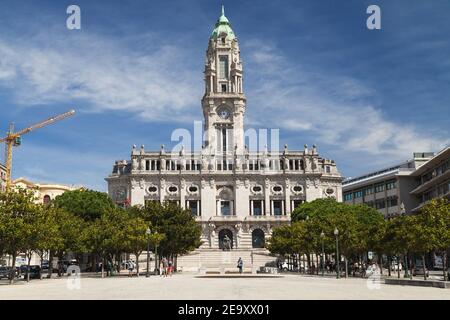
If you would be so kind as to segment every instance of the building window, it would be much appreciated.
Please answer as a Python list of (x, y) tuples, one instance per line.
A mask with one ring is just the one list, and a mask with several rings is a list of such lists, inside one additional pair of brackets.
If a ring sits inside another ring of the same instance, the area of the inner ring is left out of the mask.
[(272, 200), (272, 209), (273, 215), (274, 215), (278, 216), (283, 215), (283, 201), (281, 200)]
[(252, 247), (255, 248), (264, 248), (265, 242), (265, 237), (264, 232), (260, 229), (254, 229), (252, 233)]
[(330, 166), (326, 166), (326, 173), (331, 173), (331, 167)]
[(381, 192), (383, 192), (385, 187), (385, 185), (383, 184), (378, 184), (376, 185), (375, 186), (375, 191), (376, 193)]
[(379, 199), (381, 200), (376, 200), (375, 203), (375, 209), (380, 210), (378, 209), (383, 209), (387, 206), (386, 205), (385, 199)]
[(222, 90), (222, 92), (225, 92), (223, 93), (227, 92), (227, 85), (226, 84), (222, 84), (221, 86)]
[(365, 189), (364, 192), (365, 195), (369, 195), (374, 193), (374, 189), (373, 187), (369, 187)]
[(191, 211), (192, 215), (196, 216), (200, 216), (201, 215), (200, 210), (200, 201), (198, 200), (188, 200), (187, 199), (186, 204), (187, 209)]
[(219, 59), (219, 78), (222, 79), (228, 79), (228, 56), (220, 56)]
[(353, 198), (353, 193), (348, 193), (344, 194), (344, 201), (351, 201)]
[(362, 190), (358, 190), (360, 191), (356, 191), (354, 194), (354, 197), (357, 198), (359, 198), (363, 196), (363, 191)]
[(387, 207), (393, 207), (398, 205), (398, 201), (396, 196), (392, 197), (388, 197), (387, 200)]
[(220, 212), (222, 216), (227, 216), (231, 215), (231, 202), (228, 200), (221, 200), (220, 203)]
[(391, 190), (396, 188), (396, 181), (388, 181), (386, 184), (386, 188), (387, 190)]
[(251, 200), (251, 206), (252, 212), (251, 210), (251, 215), (259, 216), (263, 215), (263, 200)]

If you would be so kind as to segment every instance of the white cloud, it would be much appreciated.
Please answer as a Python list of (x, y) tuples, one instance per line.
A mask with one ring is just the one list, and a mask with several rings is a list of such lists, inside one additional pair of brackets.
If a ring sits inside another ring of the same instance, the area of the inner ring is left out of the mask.
[[(66, 39), (39, 35), (34, 42), (0, 38), (0, 84), (9, 88), (18, 102), (24, 105), (76, 101), (87, 111), (97, 112), (114, 111), (126, 111), (145, 121), (193, 122), (192, 110), (199, 107), (203, 84), (200, 70), (194, 70), (188, 65), (192, 57), (187, 46), (176, 43), (168, 44), (146, 34), (136, 35), (131, 39), (113, 40), (98, 36), (81, 34), (68, 43)], [(370, 101), (377, 93), (356, 79), (332, 74), (326, 71), (313, 72), (298, 59), (289, 61), (273, 46), (256, 39), (242, 45), (249, 60), (244, 62), (246, 71), (254, 81), (245, 84), (249, 107), (247, 114), (249, 124), (257, 126), (278, 127), (295, 133), (304, 132), (315, 136), (315, 143), (330, 145), (334, 150), (365, 153), (370, 156), (408, 158), (414, 150), (435, 150), (447, 143), (446, 137), (432, 136), (415, 125), (393, 121)], [(142, 49), (133, 52), (130, 42), (143, 42)], [(308, 141), (299, 141), (300, 145)]]
[(251, 76), (256, 80), (247, 91), (249, 108), (260, 112), (249, 112), (249, 122), (261, 126), (278, 127), (282, 130), (299, 131), (316, 138), (315, 142), (328, 145), (341, 152), (360, 152), (372, 158), (379, 157), (390, 163), (394, 160), (410, 158), (413, 151), (437, 150), (450, 142), (443, 132), (442, 136), (433, 135), (418, 124), (409, 124), (389, 119), (382, 110), (371, 104), (378, 94), (358, 80), (333, 74), (325, 71), (313, 72), (301, 63), (301, 59), (294, 61), (287, 61), (275, 47), (266, 44), (261, 48), (256, 40), (255, 44), (250, 43), (245, 50), (249, 50), (247, 72), (255, 73)]
[[(0, 38), (0, 85), (11, 87), (16, 101), (24, 105), (31, 105), (75, 101), (79, 104), (88, 106), (84, 110), (91, 111), (123, 110), (137, 115), (143, 119), (154, 121), (187, 121), (191, 116), (186, 111), (190, 106), (197, 105), (201, 95), (201, 83), (185, 62), (188, 61), (187, 53), (175, 45), (162, 45), (160, 41), (149, 39), (144, 35), (135, 41), (151, 41), (152, 45), (146, 48), (146, 52), (136, 52), (123, 44), (127, 40), (114, 41), (92, 35), (82, 35), (71, 39), (70, 43), (66, 40), (54, 35), (46, 38), (41, 35), (34, 41), (9, 40)], [(42, 45), (51, 43), (51, 47)]]

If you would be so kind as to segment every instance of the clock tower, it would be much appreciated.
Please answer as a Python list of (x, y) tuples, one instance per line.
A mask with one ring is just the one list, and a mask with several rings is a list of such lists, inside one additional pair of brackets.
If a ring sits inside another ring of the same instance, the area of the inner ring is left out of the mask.
[(243, 86), (242, 82), (243, 70), (238, 41), (232, 29), (229, 21), (224, 14), (224, 9), (222, 5), (222, 12), (209, 39), (208, 49), (206, 53), (205, 70), (205, 93), (202, 99), (202, 105), (205, 121), (204, 125), (205, 133), (205, 146), (212, 153), (225, 156), (235, 153), (242, 154), (244, 150), (244, 142), (243, 123), (246, 105), (246, 99), (243, 92)]

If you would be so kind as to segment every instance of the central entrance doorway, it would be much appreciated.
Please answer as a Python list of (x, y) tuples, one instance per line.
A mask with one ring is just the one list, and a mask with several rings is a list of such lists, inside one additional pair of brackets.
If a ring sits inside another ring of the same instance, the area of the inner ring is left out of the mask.
[(219, 248), (223, 250), (225, 249), (224, 243), (224, 239), (228, 238), (229, 240), (230, 249), (233, 249), (233, 234), (231, 230), (227, 229), (224, 229), (219, 232)]

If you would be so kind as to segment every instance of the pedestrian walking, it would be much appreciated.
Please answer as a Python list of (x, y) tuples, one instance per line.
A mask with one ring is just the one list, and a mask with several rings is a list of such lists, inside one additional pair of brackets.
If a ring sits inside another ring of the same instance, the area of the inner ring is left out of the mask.
[(243, 268), (243, 260), (241, 258), (240, 256), (237, 262), (237, 267), (239, 270), (239, 274), (242, 274)]
[(132, 277), (133, 273), (135, 267), (133, 259), (132, 261), (131, 259), (128, 263), (129, 277)]
[(173, 264), (171, 260), (169, 260), (168, 263), (168, 276), (172, 277), (170, 276), (172, 276), (173, 268)]
[(168, 269), (168, 261), (166, 257), (163, 257), (162, 261), (164, 273), (164, 277), (167, 277)]
[(162, 260), (161, 260), (159, 265), (159, 269), (160, 277), (164, 276), (164, 266)]

